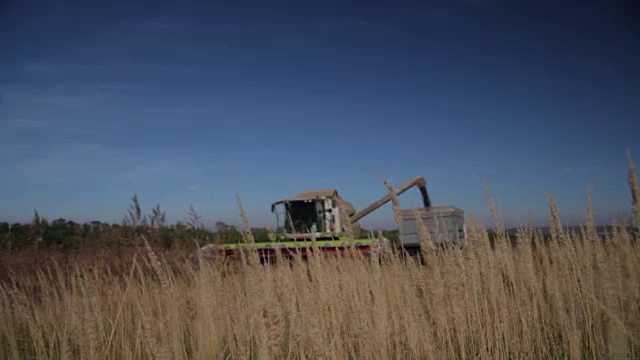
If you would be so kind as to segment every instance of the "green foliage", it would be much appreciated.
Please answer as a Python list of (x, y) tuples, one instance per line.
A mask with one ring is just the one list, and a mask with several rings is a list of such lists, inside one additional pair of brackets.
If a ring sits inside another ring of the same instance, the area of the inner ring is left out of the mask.
[(382, 235), (386, 238), (395, 243), (396, 242), (398, 242), (400, 238), (399, 235), (399, 231), (398, 229), (394, 229), (392, 230), (382, 230)]
[(5, 248), (7, 247), (7, 244), (9, 240), (9, 225), (7, 222), (3, 222), (1, 223), (0, 224), (0, 247)]
[[(7, 250), (18, 250), (31, 247), (55, 249), (69, 249), (81, 246), (117, 246), (130, 245), (131, 234), (138, 233), (145, 234), (145, 237), (157, 247), (168, 249), (176, 247), (194, 247), (196, 238), (200, 245), (213, 242), (220, 243), (237, 243), (242, 242), (242, 234), (235, 226), (217, 222), (216, 231), (200, 228), (194, 228), (181, 223), (160, 226), (111, 224), (98, 221), (93, 221), (86, 223), (78, 223), (63, 218), (59, 218), (49, 223), (45, 221), (33, 222), (28, 224), (0, 222), (0, 248)], [(269, 241), (267, 228), (254, 228), (252, 231), (257, 242), (265, 242)]]

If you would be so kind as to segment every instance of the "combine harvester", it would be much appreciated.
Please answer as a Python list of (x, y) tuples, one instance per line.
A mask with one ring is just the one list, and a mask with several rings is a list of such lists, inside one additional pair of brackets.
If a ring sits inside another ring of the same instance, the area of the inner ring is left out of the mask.
[[(275, 241), (250, 244), (210, 244), (201, 248), (203, 256), (210, 258), (237, 258), (241, 250), (255, 246), (262, 262), (272, 261), (279, 251), (284, 258), (299, 254), (305, 257), (314, 250), (313, 241), (321, 253), (345, 253), (352, 247), (360, 253), (369, 254), (380, 249), (381, 240), (367, 235), (363, 236), (359, 221), (363, 218), (392, 200), (391, 194), (386, 195), (357, 212), (350, 202), (343, 200), (336, 189), (301, 192), (293, 198), (280, 200), (271, 205), (271, 211), (276, 213), (277, 228)], [(432, 206), (426, 187), (426, 180), (421, 176), (417, 176), (393, 191), (397, 197), (415, 185), (419, 188), (424, 206), (416, 209), (399, 209), (401, 225), (398, 243), (391, 246), (412, 258), (420, 255), (421, 240), (416, 219), (416, 213), (429, 230), (431, 239), (438, 245), (451, 244), (463, 244), (466, 239), (466, 230), (463, 211), (453, 206)], [(351, 239), (348, 234), (345, 216), (351, 225)], [(280, 212), (276, 211), (280, 205), (284, 208)]]

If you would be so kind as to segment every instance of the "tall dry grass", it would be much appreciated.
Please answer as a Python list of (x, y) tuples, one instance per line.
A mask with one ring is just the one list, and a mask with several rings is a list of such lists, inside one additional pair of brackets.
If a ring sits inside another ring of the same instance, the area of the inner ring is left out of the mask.
[[(308, 260), (264, 266), (246, 257), (240, 268), (231, 269), (217, 264), (185, 262), (179, 271), (168, 267), (144, 241), (147, 250), (132, 260), (128, 274), (116, 277), (105, 266), (89, 269), (78, 267), (70, 272), (54, 266), (46, 267), (34, 276), (18, 276), (0, 287), (0, 357), (4, 359), (318, 359), (384, 359), (389, 358), (432, 359), (574, 358), (625, 359), (640, 358), (640, 251), (633, 234), (623, 222), (603, 238), (596, 233), (589, 194), (586, 225), (579, 233), (569, 231), (563, 226), (553, 197), (549, 199), (552, 240), (544, 240), (538, 228), (520, 228), (515, 248), (501, 229), (495, 244), (490, 242), (487, 229), (470, 219), (468, 245), (463, 248), (440, 249), (427, 245), (423, 250), (427, 265), (399, 261), (397, 257), (365, 258), (350, 253), (341, 258), (312, 257)], [(425, 245), (429, 244), (429, 231), (420, 223)], [(635, 176), (631, 185), (632, 193), (638, 189)], [(632, 204), (637, 208), (637, 192)]]

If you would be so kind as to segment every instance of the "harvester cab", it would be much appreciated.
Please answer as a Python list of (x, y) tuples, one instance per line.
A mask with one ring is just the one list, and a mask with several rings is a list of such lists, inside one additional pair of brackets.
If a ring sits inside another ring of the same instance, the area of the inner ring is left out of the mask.
[(350, 217), (356, 212), (352, 204), (342, 199), (336, 189), (324, 189), (322, 190), (308, 191), (297, 194), (294, 198), (283, 199), (272, 204), (271, 209), (276, 215), (276, 220), (279, 234), (288, 239), (300, 239), (313, 237), (317, 240), (335, 240), (344, 232), (343, 223), (344, 216)]

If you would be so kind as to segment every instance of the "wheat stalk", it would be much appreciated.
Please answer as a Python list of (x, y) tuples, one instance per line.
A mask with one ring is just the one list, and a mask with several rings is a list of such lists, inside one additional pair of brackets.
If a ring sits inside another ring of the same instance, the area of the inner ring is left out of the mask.
[(640, 227), (640, 193), (638, 179), (636, 171), (636, 168), (631, 155), (631, 150), (627, 147), (627, 155), (629, 167), (628, 174), (628, 182), (630, 189), (632, 201), (633, 213), (632, 218), (635, 226)]

